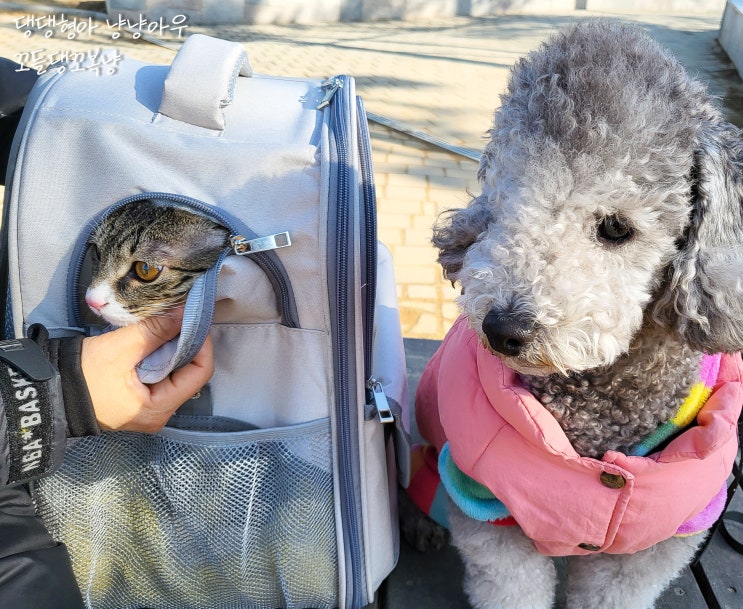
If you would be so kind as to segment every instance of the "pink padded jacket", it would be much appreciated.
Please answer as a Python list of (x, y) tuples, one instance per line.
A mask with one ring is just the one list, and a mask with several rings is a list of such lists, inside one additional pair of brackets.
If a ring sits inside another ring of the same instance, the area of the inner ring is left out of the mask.
[(459, 318), (424, 371), (416, 397), (416, 414), (421, 434), (440, 451), (447, 440), (453, 460), (463, 472), (487, 487), (505, 506), (542, 554), (557, 556), (588, 554), (598, 551), (612, 553), (634, 553), (669, 538), (683, 530), (681, 526), (699, 516), (720, 492), (730, 472), (737, 450), (737, 422), (743, 402), (743, 366), (740, 355), (723, 355), (714, 390), (697, 416), (697, 423), (672, 440), (665, 448), (644, 458), (608, 450), (602, 459), (582, 457), (574, 449), (552, 415), (519, 382), (517, 375), (483, 347), (464, 318)]

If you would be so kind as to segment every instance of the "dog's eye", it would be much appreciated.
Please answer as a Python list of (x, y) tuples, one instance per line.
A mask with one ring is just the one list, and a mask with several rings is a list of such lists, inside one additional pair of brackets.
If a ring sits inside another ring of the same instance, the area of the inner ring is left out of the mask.
[(622, 218), (616, 215), (610, 215), (601, 219), (598, 226), (597, 233), (600, 240), (613, 244), (617, 244), (625, 242), (633, 236), (634, 232), (630, 224)]

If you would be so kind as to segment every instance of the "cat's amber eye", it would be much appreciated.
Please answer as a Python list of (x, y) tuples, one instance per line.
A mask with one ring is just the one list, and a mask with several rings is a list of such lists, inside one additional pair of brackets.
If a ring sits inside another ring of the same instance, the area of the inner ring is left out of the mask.
[(161, 273), (164, 267), (157, 265), (151, 265), (143, 261), (136, 261), (132, 267), (135, 274), (138, 279), (144, 282), (150, 282), (155, 280)]

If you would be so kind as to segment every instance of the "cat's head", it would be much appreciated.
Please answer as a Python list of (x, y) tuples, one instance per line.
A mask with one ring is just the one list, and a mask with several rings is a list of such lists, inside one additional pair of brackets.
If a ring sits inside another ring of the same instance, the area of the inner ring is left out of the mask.
[(166, 314), (183, 302), (197, 277), (213, 266), (228, 243), (228, 230), (210, 220), (181, 208), (166, 205), (147, 199), (128, 204), (111, 213), (98, 225), (89, 238), (93, 270), (92, 278), (85, 297), (86, 302), (93, 312), (115, 326), (128, 325), (149, 317)]

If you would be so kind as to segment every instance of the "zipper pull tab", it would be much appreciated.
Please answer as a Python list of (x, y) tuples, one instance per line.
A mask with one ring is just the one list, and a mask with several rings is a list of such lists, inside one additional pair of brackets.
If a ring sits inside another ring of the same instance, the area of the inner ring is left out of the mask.
[(388, 402), (381, 383), (376, 378), (371, 377), (367, 383), (367, 387), (372, 393), (372, 403), (376, 408), (378, 420), (383, 424), (394, 423), (394, 416)]
[(290, 246), (291, 244), (291, 239), (288, 232), (282, 232), (282, 233), (249, 239), (241, 235), (234, 235), (230, 236), (230, 246), (236, 255), (246, 255), (258, 252), (277, 249)]
[(318, 111), (329, 105), (333, 97), (339, 89), (343, 87), (343, 81), (338, 77), (331, 77), (321, 83), (321, 87), (326, 90), (324, 98), (317, 107)]

